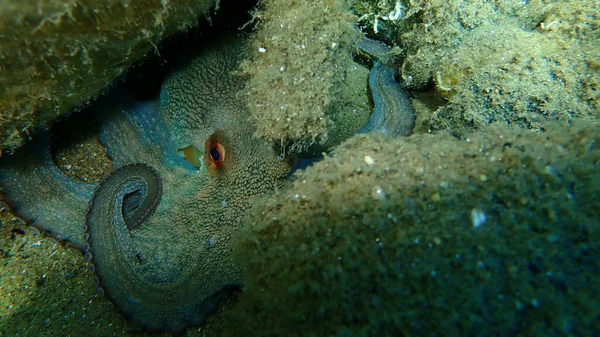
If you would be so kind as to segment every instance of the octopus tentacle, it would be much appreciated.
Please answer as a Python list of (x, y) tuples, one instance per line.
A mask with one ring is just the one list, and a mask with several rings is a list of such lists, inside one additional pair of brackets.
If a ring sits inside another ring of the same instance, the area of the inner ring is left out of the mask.
[(374, 105), (373, 112), (367, 123), (356, 132), (361, 133), (380, 132), (387, 135), (396, 136), (411, 136), (415, 125), (416, 115), (411, 103), (408, 93), (400, 83), (396, 81), (397, 68), (394, 64), (394, 59), (390, 54), (391, 48), (381, 42), (363, 37), (362, 41), (358, 44), (358, 53), (364, 55), (368, 58), (373, 60), (373, 65), (370, 72), (368, 81)]
[(54, 163), (51, 158), (50, 137), (49, 132), (43, 131), (37, 135), (35, 139), (27, 144), (10, 157), (0, 159), (0, 182), (7, 201), (25, 219), (33, 226), (43, 231), (47, 232), (60, 241), (66, 241), (72, 246), (81, 249), (85, 243), (83, 237), (84, 231), (83, 223), (87, 209), (88, 201), (92, 195), (95, 185), (77, 181), (65, 175)]
[(407, 92), (395, 79), (396, 72), (394, 68), (375, 60), (369, 76), (369, 85), (374, 103), (374, 107), (372, 115), (368, 122), (362, 128), (358, 130), (358, 133), (367, 133), (376, 131), (386, 134), (397, 136), (411, 136), (415, 123), (416, 116)]
[(233, 74), (241, 58), (242, 43), (238, 40), (209, 48), (182, 68), (175, 70), (162, 85), (160, 108), (156, 101), (140, 107), (123, 99), (115, 100), (116, 105), (107, 103), (102, 109), (119, 112), (102, 127), (100, 138), (107, 146), (109, 154), (120, 168), (114, 171), (100, 184), (91, 201), (87, 219), (88, 237), (87, 254), (93, 264), (101, 288), (125, 316), (150, 331), (180, 331), (188, 326), (199, 325), (229, 288), (241, 284), (242, 268), (232, 261), (231, 235), (240, 227), (241, 217), (249, 207), (248, 197), (266, 193), (281, 184), (290, 168), (287, 162), (279, 160), (270, 145), (253, 137), (253, 129), (247, 122), (248, 113), (236, 93), (243, 85), (243, 78)]

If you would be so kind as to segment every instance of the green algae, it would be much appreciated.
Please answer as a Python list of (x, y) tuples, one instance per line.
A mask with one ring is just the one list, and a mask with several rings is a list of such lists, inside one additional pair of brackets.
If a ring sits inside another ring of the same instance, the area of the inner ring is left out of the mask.
[[(221, 310), (202, 327), (189, 329), (186, 335), (374, 335), (423, 335), (434, 332), (444, 335), (487, 334), (494, 335), (590, 335), (597, 331), (597, 264), (589, 258), (598, 252), (598, 136), (595, 125), (582, 125), (576, 121), (598, 118), (599, 51), (598, 4), (593, 1), (526, 1), (482, 2), (404, 1), (403, 20), (379, 20), (377, 38), (400, 46), (405, 56), (403, 78), (414, 93), (418, 113), (417, 134), (402, 141), (362, 135), (337, 148), (334, 156), (301, 174), (295, 183), (275, 196), (257, 202), (239, 246), (240, 259), (248, 266), (247, 282), (240, 303), (229, 316)], [(98, 298), (83, 256), (53, 243), (52, 239), (12, 232), (12, 216), (2, 218), (1, 307), (12, 306), (11, 311), (2, 310), (0, 332), (7, 336), (68, 335), (126, 335), (126, 325), (103, 298)], [(305, 80), (304, 93), (291, 101), (281, 101), (272, 85), (256, 80), (261, 90), (249, 87), (246, 94), (269, 98), (272, 106), (285, 102), (316, 108), (300, 111), (300, 117), (277, 121), (278, 134), (269, 133), (275, 122), (271, 115), (258, 111), (254, 123), (264, 123), (262, 137), (276, 141), (299, 139), (301, 146), (335, 136), (336, 114), (345, 123), (349, 115), (340, 94), (345, 78), (326, 73), (329, 66), (351, 69), (350, 43), (338, 50), (313, 48), (307, 53), (274, 44), (267, 34), (256, 38), (256, 54), (245, 71), (256, 76), (270, 68), (266, 77), (291, 80), (313, 54), (319, 57), (305, 64), (314, 71)], [(314, 8), (300, 1), (269, 1), (257, 15), (260, 26), (296, 22), (292, 29), (281, 31), (281, 40), (324, 33), (337, 43), (355, 35), (334, 35), (346, 30), (348, 22), (358, 22), (367, 30), (372, 29), (375, 16), (389, 16), (396, 1), (354, 1), (352, 7), (358, 17), (347, 17), (345, 4), (321, 2)], [(538, 135), (486, 125), (494, 122), (547, 132)], [(278, 75), (281, 59), (296, 65), (292, 74)], [(472, 212), (486, 214), (487, 221), (478, 228), (473, 228)], [(557, 127), (545, 118), (574, 121), (574, 128)], [(463, 143), (444, 134), (422, 135), (443, 128), (463, 138)], [(365, 93), (366, 84), (357, 79), (350, 90)], [(318, 98), (329, 105), (306, 104), (305, 97)], [(288, 7), (298, 16), (278, 20)], [(256, 60), (274, 50), (272, 63)], [(364, 108), (364, 95), (350, 106)], [(341, 21), (330, 13), (344, 13)], [(367, 165), (366, 154), (376, 164)], [(42, 324), (50, 316), (50, 328)], [(67, 274), (75, 265), (78, 272)], [(265, 68), (249, 69), (258, 64)]]
[[(22, 220), (12, 214), (9, 209), (3, 206), (0, 210), (0, 228), (2, 232), (0, 243), (0, 336), (13, 337), (46, 336), (144, 336), (133, 326), (129, 325), (112, 304), (103, 296), (99, 294), (87, 261), (82, 253), (59, 244), (55, 240), (28, 228)], [(210, 316), (201, 328), (190, 328), (184, 335), (190, 337), (209, 336), (218, 336), (218, 332), (227, 322), (222, 313), (235, 305), (235, 296), (227, 299), (214, 315)], [(156, 334), (152, 336), (168, 337), (170, 334)]]
[(0, 3), (0, 100), (0, 150), (11, 150), (21, 145), (38, 128), (47, 126), (49, 121), (69, 113), (73, 109), (88, 103), (134, 62), (140, 59), (163, 39), (177, 32), (197, 25), (199, 17), (208, 17), (215, 0), (195, 1), (166, 1), (147, 3), (124, 1), (97, 2), (93, 1), (75, 1), (45, 2), (8, 0)]
[(599, 300), (594, 281), (599, 271), (594, 257), (600, 250), (600, 228), (598, 224), (600, 137), (595, 125), (579, 123), (573, 128), (552, 126), (542, 135), (495, 126), (486, 131), (469, 134), (463, 141), (444, 134), (419, 134), (407, 138), (387, 139), (377, 135), (358, 135), (336, 148), (334, 154), (295, 176), (295, 181), (276, 195), (258, 201), (239, 240), (238, 258), (247, 268), (245, 287), (238, 306), (231, 312), (230, 334), (258, 336), (425, 336), (436, 335), (453, 336), (476, 335), (511, 336), (588, 335), (598, 331)]
[[(600, 9), (596, 1), (525, 1), (515, 0), (493, 3), (482, 1), (427, 1), (357, 0), (346, 2), (309, 3), (290, 1), (265, 1), (261, 10), (256, 12), (255, 53), (242, 69), (252, 77), (246, 90), (259, 137), (301, 148), (324, 141), (337, 132), (333, 127), (339, 121), (332, 118), (341, 110), (342, 92), (345, 88), (343, 64), (349, 64), (352, 46), (356, 43), (355, 33), (346, 26), (355, 22), (369, 35), (396, 47), (395, 51), (400, 57), (398, 64), (403, 84), (414, 92), (417, 101), (435, 96), (444, 98), (415, 103), (422, 107), (417, 128), (421, 133), (447, 129), (456, 136), (463, 136), (465, 132), (499, 122), (512, 126), (542, 131), (547, 121), (580, 118), (596, 120), (600, 110), (598, 104), (599, 81), (598, 62), (600, 40), (598, 29)], [(353, 11), (354, 17), (347, 16), (347, 6)]]
[(348, 87), (345, 82), (352, 60), (351, 52), (353, 44), (358, 38), (358, 32), (353, 26), (354, 19), (344, 1), (313, 1), (272, 0), (261, 2), (261, 10), (254, 13), (254, 19), (257, 23), (257, 27), (252, 37), (252, 49), (254, 54), (242, 65), (242, 71), (250, 76), (244, 93), (248, 98), (248, 105), (257, 128), (256, 136), (289, 147), (291, 152), (299, 152), (316, 143), (323, 143), (327, 140), (330, 129), (335, 123), (335, 118), (347, 114), (343, 109), (347, 107), (341, 100), (344, 96), (343, 90)]
[[(356, 1), (353, 8), (362, 19), (361, 23), (367, 31), (391, 43), (400, 45), (406, 53), (401, 65), (403, 84), (417, 90), (428, 90), (428, 85), (445, 98), (422, 127), (423, 131), (448, 130), (459, 136), (470, 129), (483, 127), (497, 121), (513, 126), (542, 130), (546, 120), (567, 120), (576, 118), (598, 119), (598, 58), (600, 51), (600, 38), (598, 31), (600, 20), (600, 5), (595, 0), (573, 1), (525, 1), (515, 0), (498, 2), (474, 1), (400, 1), (402, 13), (397, 20), (390, 20), (388, 13), (397, 1)], [(376, 19), (384, 23), (376, 33), (372, 30)], [(365, 10), (377, 10), (373, 15)]]
[(123, 335), (126, 328), (125, 322), (106, 300), (99, 295), (91, 279), (91, 274), (87, 266), (87, 262), (82, 254), (74, 250), (65, 248), (53, 240), (27, 230), (21, 230), (13, 215), (5, 211), (0, 214), (0, 224), (4, 231), (8, 228), (13, 229), (8, 237), (3, 237), (2, 252), (0, 259), (0, 336), (83, 336), (87, 335), (100, 336), (112, 335), (116, 336)]

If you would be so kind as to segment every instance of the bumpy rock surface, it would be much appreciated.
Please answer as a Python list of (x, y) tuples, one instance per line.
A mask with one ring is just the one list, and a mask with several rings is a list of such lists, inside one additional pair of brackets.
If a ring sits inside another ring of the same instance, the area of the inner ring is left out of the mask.
[(199, 18), (208, 17), (214, 0), (171, 0), (148, 2), (113, 1), (101, 2), (88, 0), (78, 1), (73, 0), (56, 2), (7, 0), (0, 3), (0, 150), (11, 150), (23, 143), (34, 129), (45, 125), (50, 120), (88, 102), (112, 81), (165, 37), (177, 31), (196, 25)]

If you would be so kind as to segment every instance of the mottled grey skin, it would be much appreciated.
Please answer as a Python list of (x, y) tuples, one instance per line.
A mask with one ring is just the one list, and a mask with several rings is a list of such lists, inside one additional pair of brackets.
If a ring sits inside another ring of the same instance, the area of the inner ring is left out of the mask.
[[(97, 186), (75, 182), (63, 174), (51, 161), (48, 141), (41, 137), (17, 156), (2, 159), (0, 165), (0, 180), (10, 201), (21, 213), (38, 227), (68, 240), (85, 251), (98, 278), (100, 287), (126, 317), (144, 329), (151, 331), (181, 331), (187, 327), (201, 325), (207, 313), (211, 312), (228, 287), (240, 285), (242, 280), (242, 268), (232, 261), (231, 235), (242, 226), (241, 220), (249, 206), (249, 197), (271, 192), (281, 184), (290, 170), (289, 162), (279, 159), (270, 145), (253, 137), (254, 130), (247, 121), (248, 113), (238, 94), (245, 78), (233, 74), (244, 54), (244, 46), (240, 39), (226, 39), (218, 45), (204, 48), (201, 54), (172, 73), (163, 84), (160, 100), (140, 104), (118, 90), (101, 99), (96, 108), (101, 127), (99, 138), (106, 147), (116, 169)], [(210, 136), (225, 147), (225, 161), (216, 168), (204, 161), (199, 168), (195, 168), (178, 155), (178, 149), (192, 145), (204, 152), (204, 143)]]
[[(89, 251), (102, 287), (123, 313), (149, 330), (179, 331), (186, 327), (201, 324), (206, 313), (213, 309), (219, 297), (218, 293), (227, 286), (240, 285), (242, 280), (242, 269), (231, 260), (231, 237), (241, 225), (240, 220), (249, 207), (248, 198), (275, 190), (290, 169), (287, 162), (278, 160), (274, 151), (267, 143), (253, 138), (253, 130), (246, 121), (247, 115), (243, 102), (238, 99), (237, 93), (243, 84), (243, 77), (231, 74), (237, 67), (243, 53), (243, 44), (229, 41), (220, 46), (207, 50), (167, 78), (161, 93), (161, 111), (177, 150), (192, 145), (203, 151), (205, 140), (215, 134), (226, 150), (224, 163), (217, 168), (205, 162), (194, 174), (180, 174), (171, 167), (147, 160), (162, 182), (162, 189), (157, 207), (142, 223), (130, 229), (121, 211), (125, 195), (143, 187), (150, 189), (155, 185), (152, 175), (146, 170), (131, 169), (105, 180), (98, 189), (91, 203), (88, 218), (89, 234)], [(134, 212), (147, 212), (157, 193), (141, 193), (151, 202), (140, 201), (141, 207)]]
[[(248, 116), (244, 102), (238, 96), (244, 85), (244, 78), (240, 75), (234, 75), (230, 72), (235, 71), (245, 52), (245, 45), (238, 43), (223, 43), (218, 49), (214, 48), (204, 51), (201, 57), (192, 60), (178, 71), (173, 72), (166, 80), (161, 91), (161, 110), (177, 147), (182, 148), (191, 144), (203, 150), (205, 140), (216, 131), (228, 127), (234, 129), (246, 123)], [(201, 94), (210, 92), (210, 95)]]

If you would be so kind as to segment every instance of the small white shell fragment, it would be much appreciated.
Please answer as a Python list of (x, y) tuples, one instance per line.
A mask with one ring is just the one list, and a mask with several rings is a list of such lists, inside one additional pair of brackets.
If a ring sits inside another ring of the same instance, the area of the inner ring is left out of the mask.
[(471, 218), (474, 229), (479, 227), (485, 223), (487, 219), (485, 214), (482, 210), (475, 208), (471, 210)]
[(363, 159), (364, 159), (365, 163), (370, 166), (374, 165), (375, 163), (374, 159), (370, 156), (369, 155), (365, 155)]
[(261, 47), (258, 49), (259, 53), (265, 53), (266, 51), (267, 50), (263, 47)]
[(387, 199), (386, 193), (385, 192), (381, 186), (377, 185), (378, 186), (375, 186), (373, 193), (373, 197), (378, 200), (383, 201)]

